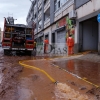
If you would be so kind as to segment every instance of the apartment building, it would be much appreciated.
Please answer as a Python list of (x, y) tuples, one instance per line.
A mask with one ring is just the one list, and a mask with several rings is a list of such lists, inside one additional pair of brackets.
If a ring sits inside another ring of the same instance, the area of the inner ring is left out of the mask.
[(2, 40), (2, 33), (4, 32), (1, 31), (1, 27), (0, 30), (0, 43)]
[(100, 15), (100, 0), (80, 0), (80, 3), (79, 0), (75, 0), (75, 8), (77, 15), (76, 24), (75, 39), (75, 48), (76, 52), (81, 51), (85, 51), (89, 50), (98, 51), (99, 55), (100, 53), (100, 24), (97, 20), (98, 16), (99, 13)]
[(31, 25), (33, 21), (36, 23), (34, 33), (35, 37), (34, 35), (35, 41), (36, 39), (38, 43), (42, 43), (45, 38), (48, 38), (50, 44), (51, 44), (60, 43), (58, 44), (62, 43), (63, 44), (59, 46), (62, 46), (62, 49), (65, 45), (66, 47), (66, 39), (68, 35), (68, 34), (72, 34), (74, 39), (75, 21), (76, 16), (75, 11), (74, 0), (33, 0), (32, 4), (28, 13), (26, 20), (29, 26), (30, 25)]

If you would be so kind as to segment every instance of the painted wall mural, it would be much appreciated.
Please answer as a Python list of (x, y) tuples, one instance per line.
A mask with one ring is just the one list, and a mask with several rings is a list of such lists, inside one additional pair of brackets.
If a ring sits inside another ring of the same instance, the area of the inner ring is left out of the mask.
[(74, 23), (73, 25), (73, 20), (70, 20), (67, 16), (66, 19), (66, 39), (70, 36), (68, 35), (72, 35), (73, 39), (74, 39), (75, 32)]
[(56, 25), (57, 28), (61, 28), (60, 27), (65, 25), (66, 27), (66, 39), (70, 36), (68, 35), (72, 35), (73, 39), (74, 39), (75, 32), (74, 23), (73, 25), (73, 20), (71, 20), (67, 17), (69, 16), (65, 17), (57, 22)]

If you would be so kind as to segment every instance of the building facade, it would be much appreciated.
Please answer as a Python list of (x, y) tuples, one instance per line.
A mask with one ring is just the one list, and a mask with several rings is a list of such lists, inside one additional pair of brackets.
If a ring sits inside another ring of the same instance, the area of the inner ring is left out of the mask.
[(100, 0), (80, 0), (80, 3), (79, 0), (75, 0), (75, 8), (77, 15), (76, 24), (75, 39), (75, 48), (76, 52), (81, 51), (85, 51), (89, 50), (94, 51), (98, 51), (99, 55), (100, 53), (100, 24), (97, 20), (98, 13), (99, 15), (100, 13), (100, 8), (99, 3), (100, 5)]
[(2, 42), (3, 34), (3, 30), (2, 32), (0, 27), (0, 42)]
[(66, 46), (66, 40), (68, 36), (68, 34), (72, 34), (74, 39), (75, 32), (74, 34), (75, 26), (75, 21), (74, 19), (76, 18), (75, 9), (74, 0), (33, 0), (32, 4), (31, 6), (27, 17), (26, 20), (29, 26), (30, 25), (31, 27), (33, 20), (36, 23), (34, 33), (35, 37), (34, 35), (35, 40), (39, 43), (43, 43), (43, 40), (46, 38), (48, 38), (49, 42), (49, 44), (54, 44), (58, 43), (60, 45), (56, 45), (62, 48)]

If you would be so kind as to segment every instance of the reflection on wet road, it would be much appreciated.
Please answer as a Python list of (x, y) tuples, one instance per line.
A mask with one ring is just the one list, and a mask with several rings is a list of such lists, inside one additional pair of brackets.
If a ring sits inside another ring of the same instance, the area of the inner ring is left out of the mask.
[(18, 88), (19, 98), (18, 100), (33, 100), (34, 96), (32, 89), (33, 84), (32, 86), (32, 80), (30, 76), (35, 73), (33, 72), (35, 71), (24, 68), (24, 71), (22, 73), (19, 77), (19, 84)]
[(100, 63), (96, 63), (88, 61), (81, 60), (77, 59), (71, 59), (73, 60), (69, 60), (60, 62), (54, 62), (55, 65), (57, 65), (62, 68), (67, 70), (68, 71), (74, 74), (76, 74), (76, 75), (81, 77), (84, 78), (84, 77), (88, 79), (87, 80), (91, 82), (100, 86)]
[(19, 99), (17, 100), (55, 100), (53, 96), (54, 96), (54, 84), (50, 81), (48, 81), (49, 79), (45, 77), (45, 75), (40, 72), (33, 69), (32, 71), (32, 69), (24, 68), (23, 72), (21, 73), (18, 80), (19, 80), (19, 88), (18, 86)]

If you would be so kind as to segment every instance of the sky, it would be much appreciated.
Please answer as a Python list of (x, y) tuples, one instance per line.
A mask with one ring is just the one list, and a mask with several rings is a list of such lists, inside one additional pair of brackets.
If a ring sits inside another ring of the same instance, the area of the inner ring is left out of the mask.
[(0, 26), (2, 31), (3, 31), (4, 21), (4, 17), (9, 17), (7, 16), (15, 17), (13, 18), (18, 20), (15, 20), (15, 24), (19, 24), (17, 23), (22, 24), (26, 24), (26, 18), (28, 14), (28, 12), (30, 8), (31, 4), (30, 0), (0, 0)]

